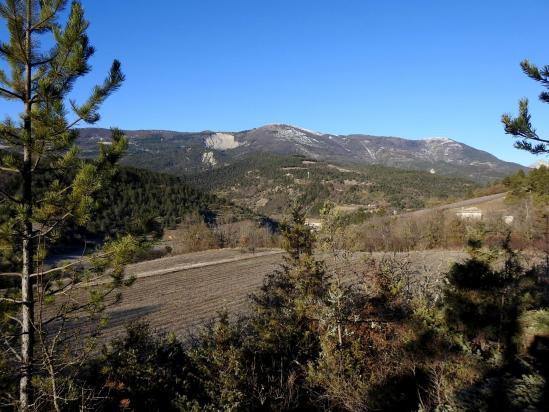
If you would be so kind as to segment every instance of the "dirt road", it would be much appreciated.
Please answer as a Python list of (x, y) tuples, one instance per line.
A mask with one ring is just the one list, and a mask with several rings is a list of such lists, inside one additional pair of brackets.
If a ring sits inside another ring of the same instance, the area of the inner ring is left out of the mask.
[(420, 216), (430, 212), (447, 210), (464, 207), (470, 206), (474, 206), (499, 199), (503, 199), (507, 194), (507, 192), (501, 193), (479, 197), (477, 198), (469, 199), (449, 204), (447, 204), (427, 209), (423, 209), (398, 215), (398, 216), (403, 217)]

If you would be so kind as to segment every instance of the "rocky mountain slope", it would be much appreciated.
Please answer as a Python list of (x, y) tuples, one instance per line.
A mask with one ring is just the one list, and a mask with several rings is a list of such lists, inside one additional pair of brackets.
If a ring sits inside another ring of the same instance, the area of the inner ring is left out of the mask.
[[(285, 156), (298, 154), (314, 160), (351, 164), (383, 165), (406, 169), (426, 171), (433, 174), (464, 177), (480, 182), (485, 182), (509, 175), (524, 167), (517, 164), (503, 161), (488, 153), (447, 138), (434, 138), (422, 140), (411, 140), (400, 138), (363, 135), (351, 135), (343, 136), (320, 133), (292, 126), (279, 124), (262, 126), (251, 130), (236, 132), (217, 132), (207, 131), (194, 133), (153, 130), (126, 131), (131, 146), (123, 163), (139, 167), (180, 175), (199, 172), (228, 165), (260, 152)], [(79, 143), (85, 155), (96, 153), (98, 141), (108, 143), (110, 131), (106, 129), (89, 128), (80, 130)]]

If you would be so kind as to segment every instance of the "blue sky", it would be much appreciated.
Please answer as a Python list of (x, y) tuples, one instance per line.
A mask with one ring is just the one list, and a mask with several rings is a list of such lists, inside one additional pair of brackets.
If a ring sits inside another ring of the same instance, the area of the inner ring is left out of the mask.
[[(518, 98), (525, 96), (531, 99), (534, 122), (539, 132), (549, 134), (549, 106), (537, 102), (540, 87), (521, 73), (519, 63), (524, 57), (540, 65), (549, 64), (547, 49), (549, 4), (546, 0), (486, 0), (482, 1), (390, 0), (166, 0), (155, 2), (140, 0), (83, 0), (90, 24), (89, 36), (97, 51), (92, 61), (94, 71), (76, 85), (75, 98), (82, 98), (92, 85), (103, 78), (113, 58), (121, 59), (127, 79), (123, 87), (103, 107), (100, 126), (116, 126), (128, 129), (215, 130), (238, 131), (269, 123), (287, 123), (334, 134), (362, 133), (417, 138), (445, 136), (490, 152), (503, 159), (528, 164), (540, 159), (512, 148), (512, 137), (504, 135), (500, 120), (502, 112), (516, 113)], [(0, 115), (14, 113), (5, 102), (0, 102)], [(5, 30), (0, 27), (0, 38), (5, 38)]]

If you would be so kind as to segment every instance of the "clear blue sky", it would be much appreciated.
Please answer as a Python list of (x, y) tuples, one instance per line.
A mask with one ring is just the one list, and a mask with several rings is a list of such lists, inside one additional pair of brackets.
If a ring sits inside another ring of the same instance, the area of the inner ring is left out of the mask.
[[(121, 59), (127, 79), (122, 89), (104, 105), (100, 126), (116, 126), (128, 129), (148, 128), (186, 131), (211, 130), (237, 131), (269, 123), (287, 123), (334, 134), (362, 133), (417, 138), (445, 136), (490, 152), (501, 158), (527, 164), (540, 159), (512, 148), (512, 138), (504, 134), (499, 118), (503, 112), (516, 112), (518, 98), (525, 96), (531, 98), (534, 121), (538, 131), (549, 133), (549, 106), (537, 102), (540, 87), (521, 73), (519, 63), (525, 57), (540, 65), (549, 64), (549, 3), (545, 0), (467, 0), (457, 1), (425, 0), (231, 0), (164, 0), (156, 2), (140, 0), (83, 0), (91, 24), (89, 36), (97, 51), (93, 59), (93, 72), (77, 84), (76, 97), (103, 78), (113, 58)], [(5, 102), (0, 102), (0, 115), (11, 113)]]

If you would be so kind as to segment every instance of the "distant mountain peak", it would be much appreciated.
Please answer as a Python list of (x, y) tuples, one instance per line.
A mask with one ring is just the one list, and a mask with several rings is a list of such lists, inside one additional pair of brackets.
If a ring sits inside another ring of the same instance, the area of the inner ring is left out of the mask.
[(424, 141), (429, 142), (433, 141), (436, 142), (451, 143), (456, 141), (447, 137), (431, 137), (429, 138), (421, 139)]
[(264, 130), (273, 131), (291, 128), (293, 128), (293, 126), (287, 124), (277, 123), (273, 123), (271, 124), (266, 124), (253, 129), (254, 130)]
[(324, 134), (323, 133), (297, 126), (293, 125), (280, 123), (281, 124), (267, 124), (253, 130), (258, 130), (281, 131), (285, 131), (292, 130), (308, 134), (320, 136)]
[[(445, 137), (433, 137), (421, 140), (415, 140), (396, 137), (384, 137), (362, 134), (340, 135), (325, 134), (289, 124), (274, 123), (243, 131), (174, 132), (164, 131), (127, 131), (130, 148), (124, 162), (135, 166), (143, 165), (154, 170), (178, 174), (194, 172), (226, 166), (250, 156), (262, 153), (284, 156), (298, 155), (307, 158), (344, 165), (349, 164), (380, 165), (412, 170), (435, 171), (437, 175), (458, 176), (484, 182), (504, 177), (526, 168), (515, 163), (505, 162), (486, 152)], [(105, 129), (80, 129), (79, 143), (85, 156), (91, 156), (97, 153), (98, 141), (110, 141), (110, 131)]]

